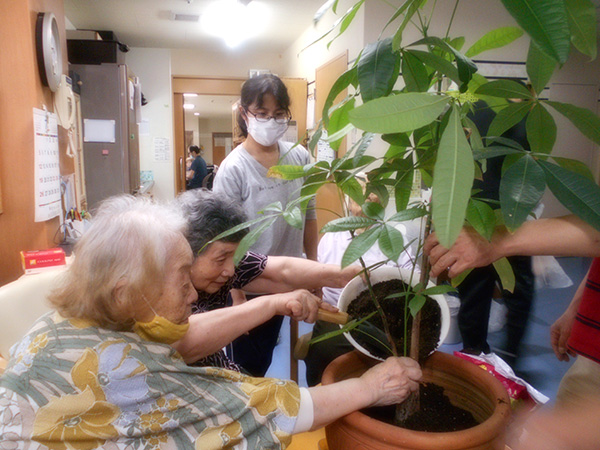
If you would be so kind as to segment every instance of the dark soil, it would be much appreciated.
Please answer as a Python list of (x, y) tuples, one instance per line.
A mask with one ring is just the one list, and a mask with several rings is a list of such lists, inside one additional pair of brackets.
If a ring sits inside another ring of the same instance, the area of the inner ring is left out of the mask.
[[(409, 417), (400, 427), (416, 431), (437, 432), (449, 432), (462, 430), (474, 427), (478, 424), (471, 413), (461, 408), (452, 405), (448, 397), (443, 394), (443, 388), (434, 384), (429, 383), (420, 385), (420, 409)], [(362, 412), (373, 418), (396, 426), (395, 417), (396, 405), (383, 407), (376, 407), (363, 410)]]
[[(391, 294), (405, 292), (408, 286), (402, 281), (396, 279), (373, 284), (373, 290), (381, 305), (390, 327), (390, 332), (396, 344), (397, 350), (400, 355), (410, 353), (410, 331), (412, 324), (412, 316), (407, 306), (406, 296), (395, 298), (385, 298)], [(438, 302), (428, 297), (421, 311), (420, 341), (419, 350), (419, 360), (423, 361), (428, 355), (436, 349), (440, 335), (441, 323), (441, 313)], [(375, 310), (375, 306), (367, 289), (348, 305), (348, 314), (354, 318), (365, 317)], [(369, 342), (362, 333), (352, 329), (351, 333), (354, 339), (374, 355), (384, 358), (391, 355)], [(379, 329), (383, 330), (382, 320), (379, 314), (375, 314), (368, 321)], [(406, 347), (404, 346), (405, 336), (404, 321), (406, 316), (408, 320)]]

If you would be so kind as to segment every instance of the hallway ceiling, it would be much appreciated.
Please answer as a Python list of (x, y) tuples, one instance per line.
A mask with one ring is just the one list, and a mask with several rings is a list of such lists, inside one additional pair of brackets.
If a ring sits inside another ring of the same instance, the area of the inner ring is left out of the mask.
[[(121, 42), (131, 47), (180, 48), (201, 48), (213, 52), (225, 51), (229, 50), (222, 39), (207, 34), (201, 29), (200, 22), (178, 21), (172, 19), (173, 14), (201, 15), (214, 0), (64, 0), (65, 15), (75, 28), (113, 31)], [(287, 49), (311, 23), (315, 14), (325, 0), (253, 0), (265, 4), (272, 12), (266, 31), (239, 46), (240, 50), (280, 53)]]

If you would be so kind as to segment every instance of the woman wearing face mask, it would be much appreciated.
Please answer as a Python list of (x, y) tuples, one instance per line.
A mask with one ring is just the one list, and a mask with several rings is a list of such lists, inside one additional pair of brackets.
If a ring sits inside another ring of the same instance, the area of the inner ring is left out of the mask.
[(357, 409), (400, 402), (417, 388), (422, 373), (417, 363), (407, 358), (391, 358), (367, 371), (363, 376), (307, 390), (288, 380), (253, 378), (215, 367), (189, 367), (170, 343), (193, 330), (188, 320), (197, 294), (189, 278), (193, 255), (184, 235), (187, 225), (185, 219), (175, 211), (143, 199), (125, 196), (108, 200), (98, 209), (91, 226), (75, 246), (76, 257), (49, 299), (55, 310), (40, 317), (24, 338), (13, 346), (8, 366), (0, 377), (0, 440), (3, 448), (86, 449), (267, 449), (284, 448), (290, 443), (291, 434), (318, 428)]
[[(259, 213), (272, 203), (279, 202), (284, 208), (290, 202), (298, 199), (304, 179), (286, 180), (268, 177), (267, 172), (273, 165), (307, 165), (310, 161), (310, 155), (304, 147), (280, 140), (286, 131), (291, 118), (289, 109), (290, 99), (284, 83), (276, 76), (268, 74), (248, 79), (242, 86), (238, 120), (239, 126), (246, 139), (225, 158), (215, 178), (213, 189), (215, 193), (226, 196), (241, 203), (249, 220), (261, 217)], [(314, 202), (310, 202), (307, 210), (303, 230), (291, 226), (281, 217), (262, 234), (249, 250), (265, 255), (302, 257), (303, 251), (308, 258), (316, 261), (318, 238)], [(276, 344), (282, 319), (279, 315), (267, 323), (236, 340), (233, 344), (234, 359), (254, 376), (262, 376), (269, 367), (273, 348)]]

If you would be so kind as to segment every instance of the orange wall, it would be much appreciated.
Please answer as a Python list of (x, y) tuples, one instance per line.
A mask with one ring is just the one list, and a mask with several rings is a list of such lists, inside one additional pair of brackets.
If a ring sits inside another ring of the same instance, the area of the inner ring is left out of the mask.
[[(55, 246), (53, 239), (59, 225), (58, 218), (38, 223), (34, 222), (34, 152), (33, 107), (43, 109), (43, 105), (53, 112), (52, 92), (42, 84), (38, 72), (35, 49), (35, 25), (38, 12), (52, 11), (58, 20), (65, 61), (63, 71), (67, 73), (65, 28), (63, 0), (0, 0), (0, 94), (0, 191), (2, 206), (0, 217), (0, 286), (17, 278), (22, 274), (19, 252), (23, 250), (43, 249)], [(61, 150), (61, 174), (73, 173), (73, 162), (65, 156), (66, 134), (59, 126), (59, 146)]]

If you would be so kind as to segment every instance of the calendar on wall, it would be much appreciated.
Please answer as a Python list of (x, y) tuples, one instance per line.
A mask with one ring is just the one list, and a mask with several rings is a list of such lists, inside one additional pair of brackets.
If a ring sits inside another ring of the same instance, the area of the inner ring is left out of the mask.
[(34, 124), (34, 173), (35, 187), (34, 191), (35, 199), (35, 222), (47, 221), (61, 214), (61, 200), (59, 156), (57, 117), (54, 113), (34, 108), (33, 112)]

